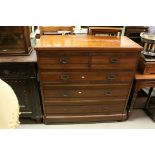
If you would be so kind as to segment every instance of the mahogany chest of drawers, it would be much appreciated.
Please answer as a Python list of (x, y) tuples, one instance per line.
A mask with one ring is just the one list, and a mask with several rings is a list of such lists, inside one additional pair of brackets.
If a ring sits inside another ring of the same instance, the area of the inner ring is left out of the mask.
[(43, 108), (44, 114), (44, 121), (46, 124), (51, 123), (87, 122), (100, 121), (118, 121), (127, 119), (127, 103), (138, 60), (139, 52), (143, 48), (126, 37), (119, 37), (87, 36), (45, 36), (47, 35), (41, 37), (36, 46), (38, 61), (38, 65)]

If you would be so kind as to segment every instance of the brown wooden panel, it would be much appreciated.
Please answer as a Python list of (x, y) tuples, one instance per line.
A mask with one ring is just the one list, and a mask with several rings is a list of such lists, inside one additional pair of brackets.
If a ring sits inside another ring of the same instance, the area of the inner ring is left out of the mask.
[(136, 54), (132, 54), (118, 53), (116, 54), (112, 53), (110, 54), (104, 53), (100, 54), (94, 54), (92, 57), (92, 68), (95, 69), (115, 69), (120, 70), (125, 69), (129, 69), (134, 70), (137, 65), (137, 58), (138, 58)]
[(44, 83), (70, 83), (68, 82), (75, 83), (99, 83), (123, 82), (131, 82), (134, 75), (134, 72), (128, 72), (118, 71), (120, 72), (112, 71), (105, 71), (91, 72), (87, 71), (69, 72), (56, 72), (52, 71), (48, 72), (47, 71), (43, 71), (40, 73), (41, 79), (43, 82)]
[(59, 98), (91, 98), (98, 97), (113, 98), (117, 98), (117, 97), (121, 99), (126, 99), (127, 96), (129, 92), (129, 85), (107, 85), (95, 86), (91, 85), (75, 86), (54, 86), (50, 85), (52, 86), (45, 85), (47, 86), (43, 86), (44, 99), (45, 98), (54, 98), (52, 97)]

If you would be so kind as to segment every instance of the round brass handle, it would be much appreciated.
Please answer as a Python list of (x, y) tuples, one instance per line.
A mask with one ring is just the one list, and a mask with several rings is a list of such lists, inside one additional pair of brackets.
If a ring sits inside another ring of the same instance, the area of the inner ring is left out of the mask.
[(6, 49), (1, 50), (4, 52), (5, 52), (9, 51)]
[(60, 57), (60, 62), (61, 64), (65, 64), (68, 63), (69, 59), (68, 57), (62, 57), (61, 59)]
[(70, 76), (67, 74), (62, 74), (61, 76), (60, 74), (60, 79), (65, 81), (68, 80), (69, 80)]
[(113, 65), (114, 64), (118, 63), (118, 58), (111, 58), (110, 61)]

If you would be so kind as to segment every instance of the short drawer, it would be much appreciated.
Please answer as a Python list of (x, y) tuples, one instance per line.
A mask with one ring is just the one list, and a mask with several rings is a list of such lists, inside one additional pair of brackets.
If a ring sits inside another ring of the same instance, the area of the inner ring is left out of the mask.
[(67, 86), (69, 85), (65, 86), (43, 86), (44, 99), (45, 98), (91, 98), (98, 97), (113, 98), (126, 99), (128, 95), (130, 86), (125, 84), (119, 85), (115, 84), (115, 85), (106, 85), (101, 84), (99, 85), (95, 85), (91, 84), (91, 85)]
[(123, 112), (125, 105), (126, 102), (124, 101), (111, 101), (104, 103), (98, 102), (100, 103), (90, 104), (91, 105), (83, 103), (83, 105), (53, 105), (54, 106), (46, 105), (45, 108), (45, 112), (48, 114), (96, 114), (94, 113), (98, 114), (99, 113), (106, 114), (123, 113)]
[(96, 83), (119, 82), (128, 82), (132, 81), (134, 74), (133, 72), (125, 71), (127, 72), (115, 71), (107, 71), (89, 72), (88, 71), (82, 72), (84, 71), (76, 72), (50, 72), (42, 71), (40, 74), (42, 82), (45, 83), (79, 83), (83, 83), (81, 82), (88, 83)]
[(46, 53), (48, 54), (42, 53), (38, 53), (39, 65), (40, 69), (88, 69), (89, 67), (89, 58), (88, 54), (82, 54), (84, 55), (76, 54), (63, 54), (65, 53), (56, 54)]
[(105, 53), (97, 54), (97, 53), (92, 55), (92, 66), (90, 66), (94, 69), (115, 69), (120, 70), (124, 69), (135, 70), (135, 69), (137, 65), (138, 56), (137, 54), (117, 53)]

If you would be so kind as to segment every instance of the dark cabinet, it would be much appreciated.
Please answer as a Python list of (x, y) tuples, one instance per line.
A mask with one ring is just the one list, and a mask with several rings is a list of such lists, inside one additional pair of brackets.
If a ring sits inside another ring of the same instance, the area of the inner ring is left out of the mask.
[(32, 62), (12, 62), (14, 63), (8, 62), (10, 63), (0, 63), (0, 78), (2, 79), (10, 85), (13, 89), (17, 96), (19, 102), (21, 115), (20, 116), (20, 120), (22, 123), (31, 122), (41, 122), (42, 120), (42, 112), (40, 102), (40, 97), (38, 85), (36, 69), (36, 63)]
[(30, 27), (28, 26), (0, 26), (0, 54), (7, 55), (5, 54), (14, 55), (29, 55), (32, 51), (30, 36)]

